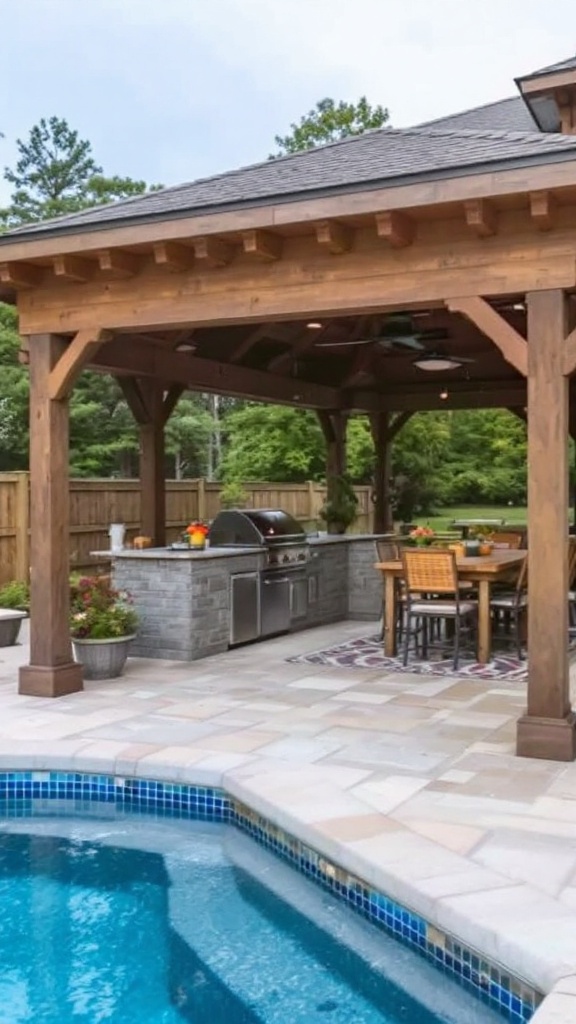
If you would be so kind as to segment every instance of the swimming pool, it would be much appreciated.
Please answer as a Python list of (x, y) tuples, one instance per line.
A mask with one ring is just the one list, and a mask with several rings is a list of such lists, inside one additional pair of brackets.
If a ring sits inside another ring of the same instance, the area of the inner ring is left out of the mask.
[(489, 959), (473, 946), (466, 944), (313, 848), (221, 788), (186, 782), (178, 782), (61, 770), (1, 770), (0, 775), (0, 822), (20, 818), (38, 823), (44, 819), (86, 817), (104, 819), (112, 823), (129, 813), (131, 821), (143, 814), (176, 822), (200, 821), (230, 823), (234, 834), (243, 833), (255, 839), (253, 850), (267, 849), (332, 895), (372, 923), (378, 936), (383, 931), (408, 946), (475, 995), (481, 1002), (495, 1009), (513, 1024), (526, 1024), (542, 1000), (542, 994), (524, 979), (513, 975), (503, 966)]
[(492, 1024), (503, 1019), (407, 949), (354, 914), (333, 897), (230, 826), (203, 822), (158, 820), (121, 814), (109, 819), (22, 818), (2, 820), (0, 836), (0, 954), (3, 965), (0, 987), (0, 1024), (77, 1024), (137, 1024), (316, 1024)]

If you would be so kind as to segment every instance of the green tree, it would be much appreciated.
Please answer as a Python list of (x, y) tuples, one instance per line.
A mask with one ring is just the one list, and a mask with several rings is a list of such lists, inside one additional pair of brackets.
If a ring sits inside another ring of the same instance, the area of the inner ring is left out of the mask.
[(93, 156), (91, 143), (79, 137), (79, 133), (71, 128), (65, 119), (53, 117), (42, 120), (33, 126), (26, 141), (16, 140), (19, 156), (14, 169), (5, 168), (4, 177), (13, 187), (10, 206), (0, 212), (0, 223), (5, 229), (74, 212), (92, 206), (145, 193), (149, 189), (145, 182), (116, 176), (106, 178)]
[(325, 470), (325, 447), (322, 433), (317, 419), (314, 413), (289, 407), (248, 403), (241, 408), (231, 411), (225, 416), (224, 427), (227, 443), (221, 466), (221, 475), (224, 480), (264, 480), (274, 482), (299, 482), (309, 479), (322, 480)]
[(205, 407), (203, 396), (191, 394), (181, 398), (166, 425), (166, 452), (170, 460), (169, 474), (176, 479), (191, 477), (205, 476), (207, 471), (208, 454), (214, 421), (210, 413)]
[(280, 150), (270, 158), (294, 153), (337, 141), (347, 136), (359, 135), (368, 130), (380, 128), (389, 121), (389, 111), (381, 105), (372, 107), (363, 95), (356, 104), (343, 101), (336, 103), (332, 98), (326, 98), (319, 101), (314, 108), (301, 118), (299, 122), (291, 124), (291, 131), (285, 136), (275, 136), (275, 142)]
[(29, 393), (28, 374), (26, 368), (19, 363), (18, 356), (20, 341), (17, 329), (17, 311), (11, 306), (0, 303), (0, 471), (24, 470), (28, 468), (28, 397)]

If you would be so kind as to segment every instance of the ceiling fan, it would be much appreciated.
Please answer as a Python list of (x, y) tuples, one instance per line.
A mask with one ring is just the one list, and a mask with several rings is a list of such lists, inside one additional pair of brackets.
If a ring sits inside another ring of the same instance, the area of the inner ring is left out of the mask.
[(388, 318), (381, 333), (371, 337), (332, 341), (328, 340), (320, 340), (315, 347), (346, 348), (363, 345), (371, 345), (380, 350), (415, 356), (414, 364), (423, 370), (446, 370), (456, 368), (466, 363), (472, 363), (476, 360), (469, 357), (459, 356), (453, 357), (436, 350), (436, 344), (449, 340), (450, 334), (446, 328), (431, 328), (418, 330), (411, 316), (399, 314)]

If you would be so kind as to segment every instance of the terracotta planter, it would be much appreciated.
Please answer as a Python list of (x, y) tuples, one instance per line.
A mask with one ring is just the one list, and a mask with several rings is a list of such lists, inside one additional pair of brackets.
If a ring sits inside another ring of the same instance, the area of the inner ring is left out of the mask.
[(72, 639), (72, 646), (75, 660), (83, 666), (85, 680), (95, 680), (117, 678), (122, 674), (129, 651), (130, 645), (136, 634), (127, 636), (105, 639)]
[(27, 613), (23, 611), (14, 609), (0, 609), (0, 647), (10, 646), (15, 644), (17, 641), (22, 621), (27, 617)]

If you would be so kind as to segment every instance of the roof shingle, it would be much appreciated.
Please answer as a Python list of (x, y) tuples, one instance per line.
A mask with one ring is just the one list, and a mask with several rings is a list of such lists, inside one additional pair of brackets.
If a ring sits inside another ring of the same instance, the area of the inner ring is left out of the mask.
[(516, 96), (487, 104), (420, 124), (418, 127), (437, 129), (445, 128), (457, 130), (463, 129), (482, 130), (486, 129), (519, 132), (539, 132), (538, 127), (527, 105), (522, 97)]
[(347, 138), (328, 145), (177, 186), (21, 228), (2, 236), (0, 245), (16, 236), (79, 231), (92, 227), (105, 227), (125, 221), (172, 218), (197, 211), (204, 212), (292, 200), (297, 197), (390, 186), (400, 182), (452, 176), (470, 169), (537, 163), (553, 160), (576, 159), (576, 136), (491, 130), (452, 129), (438, 126), (401, 129), (386, 128)]

